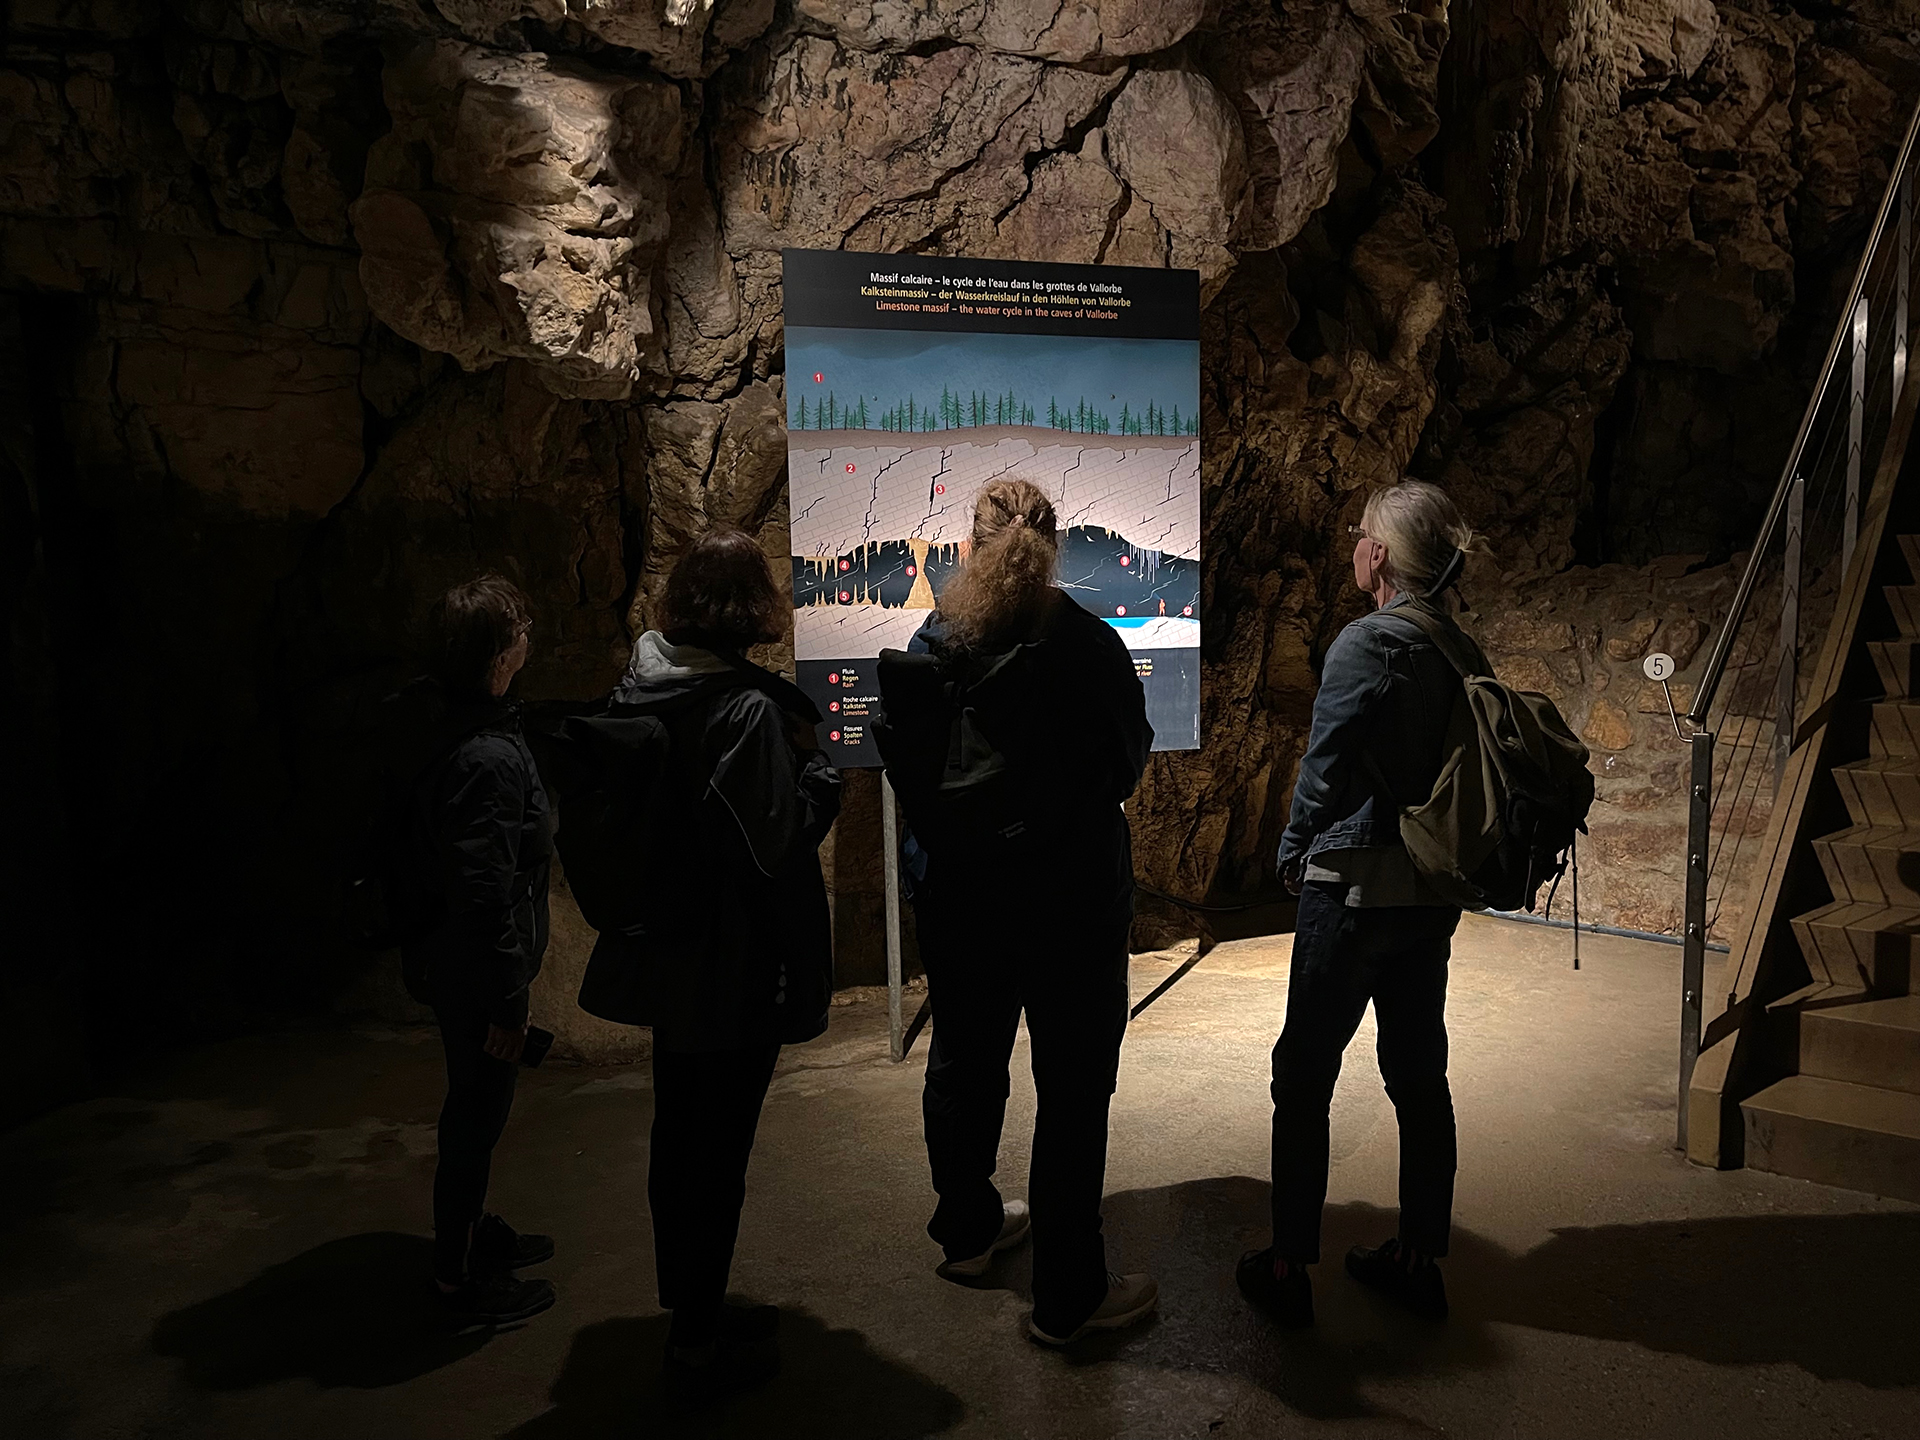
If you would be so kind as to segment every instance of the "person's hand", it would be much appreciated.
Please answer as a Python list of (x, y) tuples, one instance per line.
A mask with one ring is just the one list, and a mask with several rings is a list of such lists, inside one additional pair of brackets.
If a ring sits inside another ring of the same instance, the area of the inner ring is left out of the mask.
[(1287, 863), (1282, 869), (1281, 878), (1286, 889), (1292, 895), (1298, 897), (1302, 891), (1304, 862), (1298, 859)]
[(786, 716), (788, 724), (788, 736), (795, 750), (803, 754), (820, 750), (816, 724), (801, 716), (790, 713)]
[(518, 1063), (527, 1038), (530, 1020), (516, 1028), (509, 1028), (494, 1024), (489, 1025), (488, 1035), (483, 1047), (485, 1053), (490, 1057), (512, 1063)]

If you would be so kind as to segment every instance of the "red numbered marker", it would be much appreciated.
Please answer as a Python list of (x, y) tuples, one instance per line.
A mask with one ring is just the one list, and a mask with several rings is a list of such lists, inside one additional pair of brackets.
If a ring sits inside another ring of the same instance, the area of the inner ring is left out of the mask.
[(1122, 567), (1126, 567), (1130, 566), (1130, 557), (1126, 556), (1121, 556), (1119, 559), (1119, 563)]
[(832, 701), (829, 705), (829, 713), (836, 713), (840, 710), (840, 705), (838, 701)]
[(856, 465), (851, 462), (846, 464), (845, 469), (846, 473), (851, 474), (856, 473)]
[(838, 672), (830, 672), (827, 678), (827, 682), (831, 685), (838, 685), (840, 678)]
[(838, 566), (840, 571), (844, 572), (850, 570), (851, 564), (850, 560), (841, 559)]
[(842, 602), (850, 602), (851, 596), (849, 591), (841, 590), (838, 599)]
[(830, 740), (837, 743), (841, 738), (841, 732), (838, 730), (833, 730), (829, 732)]
[(905, 568), (905, 573), (909, 578), (914, 577), (917, 573), (917, 569), (913, 564), (908, 564)]
[(1182, 614), (1187, 617), (1191, 617), (1194, 608), (1190, 605), (1183, 608)]
[(934, 488), (935, 496), (944, 495), (945, 491), (945, 486), (942, 484), (936, 484)]
[(1124, 617), (1127, 613), (1125, 605), (1116, 606), (1116, 615)]
[(814, 372), (813, 377), (814, 384), (823, 383), (824, 379), (824, 376), (822, 372)]

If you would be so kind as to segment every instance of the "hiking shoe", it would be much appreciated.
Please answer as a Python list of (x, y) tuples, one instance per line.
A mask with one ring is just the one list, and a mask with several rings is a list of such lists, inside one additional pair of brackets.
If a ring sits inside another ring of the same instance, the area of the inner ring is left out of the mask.
[(1157, 1307), (1158, 1285), (1151, 1275), (1140, 1273), (1122, 1275), (1109, 1271), (1109, 1289), (1101, 1305), (1076, 1328), (1065, 1334), (1049, 1333), (1030, 1317), (1028, 1328), (1034, 1339), (1049, 1346), (1064, 1346), (1079, 1340), (1093, 1332), (1122, 1329), (1143, 1320)]
[(1313, 1324), (1314, 1318), (1311, 1284), (1305, 1265), (1290, 1262), (1285, 1280), (1275, 1276), (1275, 1252), (1269, 1248), (1245, 1254), (1236, 1267), (1236, 1282), (1243, 1295), (1279, 1325), (1289, 1328), (1303, 1328)]
[(469, 1324), (503, 1325), (525, 1320), (552, 1307), (557, 1298), (552, 1284), (544, 1279), (522, 1280), (506, 1274), (471, 1279), (456, 1290), (448, 1291), (435, 1287), (442, 1303), (456, 1320)]
[(995, 1254), (1018, 1245), (1028, 1236), (1031, 1226), (1030, 1211), (1026, 1202), (1018, 1200), (1004, 1201), (1003, 1222), (1000, 1232), (986, 1250), (970, 1258), (945, 1260), (936, 1270), (943, 1277), (979, 1277), (987, 1271)]
[(488, 1213), (482, 1215), (475, 1227), (468, 1257), (469, 1270), (476, 1275), (501, 1274), (543, 1263), (553, 1257), (556, 1248), (551, 1236), (519, 1233), (499, 1216)]
[(1414, 1264), (1403, 1254), (1398, 1240), (1392, 1238), (1376, 1248), (1354, 1247), (1346, 1257), (1346, 1269), (1353, 1278), (1393, 1300), (1424, 1320), (1439, 1321), (1447, 1317), (1448, 1307), (1443, 1280), (1438, 1265), (1429, 1259)]

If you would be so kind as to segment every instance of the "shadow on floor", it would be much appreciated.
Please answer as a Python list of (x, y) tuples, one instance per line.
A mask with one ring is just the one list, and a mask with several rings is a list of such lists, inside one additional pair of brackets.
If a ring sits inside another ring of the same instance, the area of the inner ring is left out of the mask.
[(781, 1314), (780, 1373), (758, 1386), (703, 1402), (673, 1393), (664, 1385), (661, 1364), (669, 1316), (619, 1319), (589, 1325), (577, 1333), (562, 1371), (550, 1393), (554, 1408), (511, 1432), (504, 1440), (564, 1440), (620, 1434), (667, 1435), (690, 1440), (899, 1440), (939, 1434), (956, 1424), (966, 1411), (958, 1396), (915, 1371), (875, 1352), (860, 1332), (833, 1328), (801, 1309)]
[(431, 1243), (426, 1238), (389, 1232), (363, 1234), (328, 1242), (267, 1270), (239, 1288), (172, 1313), (157, 1321), (150, 1341), (155, 1352), (182, 1360), (187, 1382), (206, 1390), (240, 1390), (303, 1376), (322, 1386), (372, 1388), (402, 1383), (463, 1358), (486, 1344), (493, 1331), (455, 1332), (429, 1289)]
[(1716, 1364), (1791, 1363), (1824, 1380), (1844, 1379), (1883, 1389), (1920, 1384), (1920, 1211), (1848, 1215), (1732, 1217), (1557, 1230), (1552, 1239), (1499, 1270), (1458, 1276), (1459, 1304), (1485, 1317), (1543, 1329), (1634, 1343)]
[[(1624, 1342), (1721, 1365), (1793, 1364), (1820, 1378), (1896, 1388), (1920, 1383), (1920, 1212), (1826, 1216), (1733, 1217), (1555, 1231), (1553, 1239), (1520, 1256), (1457, 1226), (1446, 1268), (1453, 1314), (1441, 1327), (1420, 1323), (1350, 1281), (1341, 1262), (1351, 1244), (1373, 1244), (1394, 1232), (1395, 1212), (1362, 1204), (1330, 1206), (1324, 1219), (1323, 1262), (1313, 1270), (1317, 1324), (1305, 1332), (1283, 1332), (1254, 1314), (1234, 1287), (1231, 1271), (1237, 1256), (1268, 1238), (1267, 1185), (1247, 1177), (1224, 1177), (1110, 1196), (1105, 1205), (1111, 1266), (1154, 1271), (1162, 1285), (1162, 1314), (1153, 1329), (1110, 1336), (1078, 1349), (1072, 1360), (1083, 1365), (1123, 1354), (1130, 1362), (1238, 1372), (1305, 1415), (1327, 1419), (1382, 1414), (1360, 1394), (1368, 1379), (1411, 1373), (1492, 1369), (1507, 1363), (1494, 1322)], [(995, 1273), (989, 1282), (1010, 1289), (1026, 1279), (1024, 1266)]]

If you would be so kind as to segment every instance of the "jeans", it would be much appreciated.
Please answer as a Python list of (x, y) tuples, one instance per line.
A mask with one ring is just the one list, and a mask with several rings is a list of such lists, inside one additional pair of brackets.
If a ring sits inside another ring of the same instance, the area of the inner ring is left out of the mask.
[(985, 1252), (1003, 1225), (1003, 1200), (993, 1181), (1010, 1086), (1009, 1063), (1022, 1010), (1026, 1012), (1038, 1105), (1028, 1182), (1032, 1221), (1034, 1322), (1051, 1334), (1071, 1333), (1105, 1300), (1108, 1284), (1101, 1214), (1110, 1106), (1128, 1014), (1127, 937), (1132, 916), (1125, 910), (1076, 915), (1052, 892), (1045, 912), (992, 914), (1003, 902), (961, 909), (930, 902), (919, 907), (919, 933), (933, 1004), (933, 1028), (923, 1095), (925, 1137), (938, 1204), (927, 1231), (952, 1260)]
[(1400, 1126), (1399, 1239), (1407, 1246), (1434, 1258), (1447, 1253), (1457, 1155), (1454, 1113), (1446, 1073), (1448, 1048), (1444, 1012), (1449, 945), (1461, 912), (1451, 907), (1348, 908), (1341, 885), (1309, 883), (1302, 888), (1293, 949), (1285, 1023), (1272, 1056), (1273, 1142), (1272, 1220), (1275, 1251), (1283, 1259), (1303, 1263), (1318, 1262), (1330, 1153), (1330, 1104), (1345, 1050), (1372, 999), (1376, 1016), (1378, 1064)]
[(653, 1062), (655, 1109), (649, 1155), (648, 1194), (653, 1220), (657, 1278), (661, 1306), (676, 1312), (676, 1333), (705, 1328), (716, 1321), (723, 1304), (745, 1196), (745, 1179), (761, 1109), (780, 1049), (777, 1042), (742, 1049), (704, 1052), (655, 1051)]
[(469, 1229), (482, 1213), (490, 1176), (491, 1158), (511, 1110), (518, 1066), (483, 1052), (490, 1025), (485, 1010), (440, 1008), (435, 1011), (444, 1047), (448, 1087), (438, 1123), (438, 1155), (433, 1190), (435, 1277), (451, 1285), (465, 1280)]

